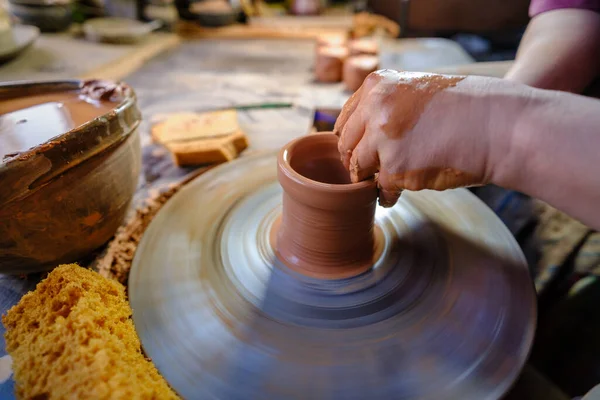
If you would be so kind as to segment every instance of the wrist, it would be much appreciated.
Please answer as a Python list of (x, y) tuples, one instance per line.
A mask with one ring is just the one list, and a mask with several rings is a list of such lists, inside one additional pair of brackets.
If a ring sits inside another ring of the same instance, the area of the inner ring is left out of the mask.
[(510, 189), (521, 191), (526, 179), (528, 164), (531, 157), (530, 149), (535, 148), (536, 136), (538, 132), (534, 129), (529, 128), (533, 125), (531, 120), (537, 114), (537, 110), (544, 107), (550, 99), (545, 91), (534, 89), (527, 86), (510, 82), (493, 103), (494, 109), (490, 110), (490, 144), (488, 158), (486, 165), (486, 182)]

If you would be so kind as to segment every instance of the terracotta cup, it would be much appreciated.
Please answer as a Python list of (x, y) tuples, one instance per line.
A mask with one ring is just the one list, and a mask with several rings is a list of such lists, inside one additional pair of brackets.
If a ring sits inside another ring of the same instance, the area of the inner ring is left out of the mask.
[(357, 275), (371, 268), (375, 250), (374, 217), (377, 195), (376, 183), (372, 180), (351, 184), (349, 173), (341, 163), (337, 145), (339, 138), (331, 133), (318, 133), (299, 138), (289, 143), (281, 150), (278, 160), (278, 179), (284, 191), (282, 217), (277, 236), (276, 251), (280, 260), (290, 268), (306, 275), (322, 278), (337, 279)]
[(378, 56), (361, 55), (359, 56), (352, 56), (346, 59), (343, 68), (343, 81), (347, 90), (353, 92), (359, 89), (369, 74), (375, 71), (379, 68)]
[(335, 47), (322, 47), (318, 48), (315, 60), (315, 76), (317, 81), (327, 83), (340, 82), (342, 79), (342, 75), (344, 66), (344, 62), (347, 58), (348, 52), (347, 48), (340, 46)]

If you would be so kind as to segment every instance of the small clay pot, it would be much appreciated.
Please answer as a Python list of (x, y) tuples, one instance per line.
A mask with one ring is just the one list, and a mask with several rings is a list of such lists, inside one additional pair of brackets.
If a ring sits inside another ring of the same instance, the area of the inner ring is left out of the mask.
[(379, 50), (377, 42), (371, 39), (357, 39), (350, 42), (348, 47), (349, 47), (349, 56), (365, 55), (369, 55), (378, 56)]
[(362, 55), (360, 56), (350, 56), (345, 62), (343, 68), (343, 81), (347, 90), (353, 92), (358, 90), (368, 75), (377, 70), (379, 66), (379, 62), (377, 56)]
[(372, 180), (355, 183), (351, 183), (349, 174), (341, 162), (338, 147), (338, 137), (330, 133), (318, 133), (299, 138), (291, 142), (282, 149), (278, 158), (278, 179), (284, 191), (282, 216), (277, 235), (276, 250), (279, 259), (290, 268), (310, 276), (334, 279), (358, 275), (372, 267), (375, 251), (375, 239), (374, 216), (376, 207), (377, 191), (376, 183)]
[(326, 47), (343, 47), (347, 46), (348, 41), (347, 37), (341, 34), (323, 34), (317, 37), (317, 48)]
[[(0, 163), (0, 262), (0, 273), (28, 273), (48, 270), (62, 263), (72, 262), (86, 256), (109, 240), (122, 222), (137, 187), (141, 165), (140, 139), (137, 130), (141, 117), (133, 90), (124, 84), (119, 84), (121, 96), (110, 111), (78, 127), (22, 152), (6, 156)], [(94, 82), (70, 81), (57, 82), (0, 84), (0, 100), (10, 100), (28, 95), (50, 94), (76, 90)]]
[(333, 83), (342, 81), (343, 68), (344, 62), (348, 55), (348, 50), (344, 47), (338, 46), (336, 47), (324, 47), (318, 48), (315, 61), (315, 77), (317, 81), (327, 83)]

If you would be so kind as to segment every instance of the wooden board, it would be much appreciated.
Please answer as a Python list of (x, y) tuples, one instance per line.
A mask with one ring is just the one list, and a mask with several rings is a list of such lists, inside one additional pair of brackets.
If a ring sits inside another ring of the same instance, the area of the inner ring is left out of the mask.
[(179, 35), (189, 38), (250, 39), (313, 39), (321, 35), (333, 33), (338, 34), (353, 34), (358, 37), (374, 34), (387, 37), (396, 38), (400, 32), (399, 26), (394, 22), (382, 16), (365, 13), (354, 14), (348, 13), (333, 15), (324, 15), (316, 17), (305, 16), (301, 17), (285, 15), (252, 17), (247, 25), (238, 24), (216, 28), (210, 28), (202, 27), (195, 22), (179, 21), (176, 25), (176, 30)]
[(286, 28), (263, 26), (257, 26), (237, 24), (229, 26), (216, 28), (210, 28), (202, 27), (195, 23), (186, 21), (179, 21), (176, 25), (176, 30), (177, 34), (185, 38), (190, 39), (208, 38), (215, 39), (246, 39), (250, 38), (255, 39), (314, 39), (320, 35), (329, 33), (344, 34), (348, 30), (337, 28), (314, 28), (290, 27)]
[(81, 78), (92, 78), (119, 79), (139, 68), (142, 64), (156, 55), (179, 44), (180, 40), (176, 35), (164, 33), (154, 33), (138, 44), (128, 44), (118, 45), (90, 42), (67, 33), (59, 34), (42, 34), (33, 46), (16, 59), (0, 66), (0, 81), (35, 80), (45, 80)]
[(104, 64), (78, 75), (79, 78), (84, 79), (98, 78), (112, 80), (120, 80), (138, 69), (155, 56), (167, 50), (174, 48), (179, 44), (181, 40), (177, 35), (171, 34), (164, 34), (156, 33), (149, 38), (141, 45), (137, 46), (129, 53), (117, 59)]

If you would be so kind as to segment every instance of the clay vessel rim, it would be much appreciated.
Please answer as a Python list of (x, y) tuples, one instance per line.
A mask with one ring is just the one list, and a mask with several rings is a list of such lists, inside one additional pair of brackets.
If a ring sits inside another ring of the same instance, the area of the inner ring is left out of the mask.
[(303, 186), (308, 186), (322, 191), (335, 192), (354, 192), (369, 189), (376, 185), (374, 178), (355, 183), (343, 184), (335, 184), (325, 183), (310, 179), (302, 175), (293, 169), (290, 163), (289, 154), (297, 144), (304, 141), (308, 141), (312, 138), (328, 136), (335, 137), (332, 133), (312, 133), (297, 138), (288, 143), (280, 151), (278, 157), (278, 162), (280, 169), (285, 175), (296, 183)]
[[(123, 83), (118, 83), (125, 89), (123, 99), (117, 103), (110, 111), (86, 122), (79, 126), (45, 141), (25, 151), (20, 152), (13, 156), (6, 156), (4, 160), (0, 160), (0, 174), (2, 171), (2, 167), (15, 161), (25, 159), (32, 155), (46, 150), (48, 146), (54, 143), (58, 143), (70, 136), (79, 134), (93, 126), (98, 124), (101, 120), (113, 120), (128, 107), (132, 106), (136, 101), (136, 97), (132, 88)], [(24, 97), (30, 94), (34, 95), (51, 93), (72, 91), (82, 89), (87, 80), (71, 80), (69, 81), (18, 81), (14, 82), (0, 83), (0, 100), (18, 97)], [(114, 83), (114, 82), (106, 80), (105, 82)]]
[(35, 172), (36, 177), (33, 182), (20, 182), (19, 187), (14, 187), (9, 190), (0, 190), (0, 205), (23, 197), (24, 193), (42, 185), (55, 177), (127, 139), (135, 130), (141, 121), (141, 115), (137, 105), (137, 98), (133, 89), (125, 83), (106, 80), (84, 80), (19, 81), (0, 83), (0, 100), (33, 95), (80, 90), (87, 84), (96, 81), (119, 85), (122, 89), (122, 97), (111, 110), (77, 127), (37, 145), (25, 151), (8, 156), (0, 161), (0, 182), (16, 175), (39, 170), (40, 159), (47, 158), (51, 164), (49, 170)]

